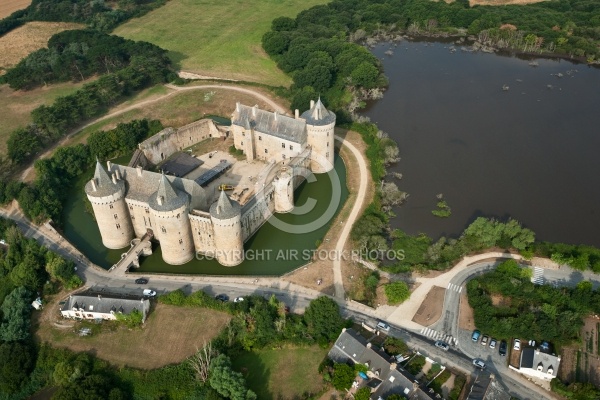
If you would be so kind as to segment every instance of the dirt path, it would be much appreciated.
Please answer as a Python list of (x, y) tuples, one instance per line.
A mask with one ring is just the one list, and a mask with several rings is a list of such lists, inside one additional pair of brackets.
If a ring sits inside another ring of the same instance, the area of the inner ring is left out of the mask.
[[(286, 110), (268, 97), (259, 92), (254, 90), (231, 85), (211, 84), (192, 86), (181, 87), (169, 84), (164, 85), (173, 91), (161, 96), (147, 100), (142, 101), (105, 115), (94, 120), (74, 130), (69, 133), (57, 143), (53, 145), (38, 157), (38, 159), (43, 159), (52, 155), (56, 149), (63, 146), (75, 135), (84, 129), (99, 122), (154, 103), (159, 102), (175, 94), (190, 90), (213, 89), (222, 89), (235, 91), (251, 95), (263, 101), (277, 111), (285, 115)], [(32, 172), (34, 167), (34, 162), (21, 173), (20, 180), (25, 181)]]
[(335, 297), (343, 301), (345, 296), (341, 268), (341, 255), (343, 254), (345, 245), (347, 241), (354, 223), (359, 216), (367, 193), (368, 172), (365, 160), (359, 150), (353, 145), (336, 134), (335, 139), (348, 148), (353, 154), (359, 165), (360, 183), (356, 200), (348, 218), (345, 222), (344, 227), (337, 242), (335, 249), (337, 255), (334, 259), (333, 264), (334, 279)]

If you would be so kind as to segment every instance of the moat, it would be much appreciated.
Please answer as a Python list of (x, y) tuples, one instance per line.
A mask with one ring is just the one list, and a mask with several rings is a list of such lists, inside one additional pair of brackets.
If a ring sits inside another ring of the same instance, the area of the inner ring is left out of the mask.
[[(402, 160), (391, 170), (403, 173), (403, 180), (397, 181), (399, 188), (411, 194), (406, 204), (395, 210), (397, 215), (392, 224), (411, 234), (423, 232), (436, 239), (441, 236), (457, 236), (477, 216), (504, 218), (513, 217), (535, 231), (539, 240), (600, 246), (597, 228), (600, 224), (598, 174), (600, 162), (597, 152), (600, 147), (598, 108), (600, 101), (600, 70), (562, 60), (536, 59), (538, 66), (529, 65), (534, 60), (502, 55), (461, 51), (459, 44), (454, 52), (449, 48), (454, 44), (402, 41), (395, 47), (384, 42), (372, 51), (382, 62), (390, 83), (383, 99), (370, 104), (365, 114), (399, 144)], [(443, 219), (431, 215), (441, 192), (453, 212), (449, 218)], [(389, 48), (394, 52), (391, 56), (384, 54)]]
[[(296, 234), (284, 232), (267, 222), (246, 242), (244, 247), (249, 257), (241, 264), (235, 267), (224, 267), (213, 259), (195, 259), (183, 265), (175, 266), (166, 264), (162, 259), (160, 246), (154, 245), (152, 255), (141, 260), (141, 267), (134, 272), (163, 272), (183, 274), (240, 275), (280, 275), (307, 263), (312, 250), (316, 249), (318, 241), (324, 237), (334, 217), (329, 222), (320, 228), (305, 234)], [(87, 256), (92, 262), (107, 269), (116, 262), (127, 249), (117, 250), (108, 250), (102, 244), (99, 231), (91, 213), (85, 210), (85, 194), (82, 186), (93, 174), (93, 170), (89, 170), (71, 189), (70, 201), (65, 205), (63, 217), (63, 228), (65, 237)], [(329, 206), (329, 200), (332, 196), (332, 186), (330, 174), (317, 174), (315, 182), (305, 182), (295, 192), (295, 203), (300, 207), (305, 204), (313, 203), (312, 199), (316, 200), (314, 207), (307, 213), (301, 215), (292, 213), (275, 215), (279, 220), (291, 225), (299, 225), (316, 220), (325, 213)], [(341, 190), (341, 198), (335, 214), (343, 207), (348, 196), (346, 184), (346, 169), (342, 159), (336, 153), (334, 170), (339, 178)], [(112, 161), (116, 163), (127, 163), (130, 157), (124, 157)]]

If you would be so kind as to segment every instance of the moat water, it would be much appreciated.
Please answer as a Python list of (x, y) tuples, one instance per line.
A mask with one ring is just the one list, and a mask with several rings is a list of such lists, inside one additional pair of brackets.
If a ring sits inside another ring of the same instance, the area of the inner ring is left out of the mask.
[[(406, 204), (397, 209), (393, 225), (411, 234), (423, 232), (436, 239), (441, 236), (458, 236), (467, 225), (479, 216), (516, 219), (536, 232), (538, 240), (600, 246), (600, 177), (600, 112), (600, 69), (563, 60), (537, 59), (538, 67), (529, 66), (531, 60), (505, 55), (462, 52), (459, 47), (454, 53), (448, 48), (453, 44), (403, 41), (395, 47), (387, 43), (381, 44), (372, 51), (382, 62), (390, 83), (383, 99), (370, 103), (364, 114), (399, 143), (402, 160), (390, 170), (402, 173), (404, 178), (396, 183), (410, 195)], [(453, 212), (449, 218), (443, 219), (431, 215), (441, 192)], [(394, 55), (384, 55), (391, 48)]]
[[(168, 265), (162, 259), (160, 246), (154, 244), (152, 256), (142, 258), (140, 267), (135, 273), (162, 272), (185, 274), (237, 275), (280, 275), (310, 262), (311, 252), (317, 248), (317, 242), (322, 240), (336, 215), (344, 204), (348, 196), (348, 190), (346, 186), (346, 168), (341, 158), (336, 153), (335, 164), (335, 171), (339, 180), (341, 192), (339, 204), (335, 208), (335, 215), (319, 228), (305, 234), (296, 234), (285, 232), (266, 222), (245, 244), (245, 250), (252, 259), (247, 259), (237, 267), (223, 267), (214, 260), (195, 259), (181, 266)], [(91, 214), (86, 211), (84, 185), (94, 174), (91, 168), (72, 188), (69, 202), (64, 206), (63, 223), (63, 232), (66, 238), (96, 264), (107, 269), (119, 260), (122, 253), (128, 250), (108, 250), (102, 244), (99, 230)], [(315, 182), (304, 182), (295, 192), (295, 203), (298, 208), (305, 204), (314, 204), (306, 214), (275, 214), (279, 220), (291, 225), (304, 225), (327, 214), (333, 189), (337, 185), (332, 185), (331, 179), (335, 179), (336, 174), (317, 174)], [(112, 162), (126, 164), (129, 160), (129, 156)]]

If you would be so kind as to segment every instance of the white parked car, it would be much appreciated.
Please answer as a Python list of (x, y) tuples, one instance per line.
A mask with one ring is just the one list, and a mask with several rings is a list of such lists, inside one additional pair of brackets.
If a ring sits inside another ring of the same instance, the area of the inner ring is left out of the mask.
[(234, 303), (243, 302), (244, 300), (244, 298), (242, 297), (237, 297), (234, 299)]
[(448, 351), (449, 349), (449, 344), (446, 343), (442, 341), (439, 340), (434, 343), (435, 347), (439, 348), (445, 351)]
[(517, 351), (519, 351), (521, 348), (521, 343), (520, 339), (514, 339), (514, 344), (513, 349)]
[(377, 329), (381, 330), (386, 331), (386, 332), (390, 330), (390, 326), (384, 322), (383, 321), (379, 321), (377, 324)]
[(143, 291), (143, 295), (148, 297), (152, 297), (156, 296), (156, 291), (154, 291), (150, 289), (144, 289)]
[(486, 366), (484, 362), (480, 359), (473, 359), (472, 363), (473, 363), (474, 366), (479, 368), (483, 370)]

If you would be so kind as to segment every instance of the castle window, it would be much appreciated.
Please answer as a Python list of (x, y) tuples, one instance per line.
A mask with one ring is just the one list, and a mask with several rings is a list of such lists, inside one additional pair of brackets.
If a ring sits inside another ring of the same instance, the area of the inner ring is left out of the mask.
[(161, 226), (161, 231), (166, 234), (166, 230), (164, 226)]
[(132, 214), (131, 216), (131, 219), (134, 220), (135, 220), (135, 218)]
[(109, 206), (110, 209), (113, 209), (113, 205), (111, 203)]
[(331, 143), (327, 142), (327, 147), (329, 147), (329, 144)]
[(120, 229), (120, 224), (116, 224), (116, 228), (119, 229)]
[(293, 150), (293, 146), (291, 144), (289, 148), (291, 150)]
[(114, 219), (117, 219), (118, 217), (118, 215), (116, 214), (114, 214)]
[(240, 144), (242, 147), (244, 144), (244, 143), (242, 140)]
[(262, 136), (259, 136), (259, 141), (262, 141)]
[(180, 218), (180, 214), (177, 214), (176, 218), (177, 216), (178, 220)]
[(285, 148), (285, 143), (282, 143), (282, 148)]
[(329, 156), (329, 152), (327, 152), (326, 155), (327, 159)]
[(183, 240), (181, 239), (179, 239), (179, 244), (183, 244)]
[(130, 210), (133, 210), (133, 206), (131, 204), (129, 207)]
[(268, 153), (268, 149), (265, 148), (265, 153)]
[(147, 207), (145, 210), (146, 214), (149, 214), (149, 210)]

